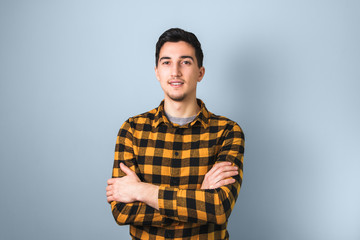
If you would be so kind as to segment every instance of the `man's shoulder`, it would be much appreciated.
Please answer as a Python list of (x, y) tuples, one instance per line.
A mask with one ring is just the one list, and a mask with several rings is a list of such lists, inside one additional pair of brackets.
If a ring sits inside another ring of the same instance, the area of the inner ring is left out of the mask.
[(210, 114), (210, 127), (214, 128), (215, 129), (222, 129), (230, 131), (234, 131), (239, 132), (242, 137), (243, 139), (244, 137), (244, 133), (242, 129), (238, 123), (237, 122), (226, 117), (221, 115), (217, 115), (213, 113), (209, 112)]
[(237, 122), (234, 121), (226, 117), (221, 115), (217, 115), (211, 112), (209, 112), (209, 117), (211, 124), (216, 125), (229, 125), (233, 126), (238, 125)]
[(155, 118), (157, 112), (157, 108), (155, 108), (151, 110), (134, 116), (130, 117), (124, 122), (123, 126), (125, 125), (129, 125), (133, 128), (135, 125), (142, 124), (140, 125), (147, 124), (152, 124)]
[(155, 108), (151, 110), (134, 116), (130, 117), (128, 120), (132, 122), (137, 122), (145, 120), (154, 120), (155, 116), (157, 112), (157, 108)]

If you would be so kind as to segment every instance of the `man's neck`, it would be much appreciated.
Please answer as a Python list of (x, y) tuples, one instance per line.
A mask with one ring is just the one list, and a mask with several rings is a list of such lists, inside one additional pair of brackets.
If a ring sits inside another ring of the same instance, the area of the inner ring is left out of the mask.
[(200, 110), (200, 108), (197, 102), (196, 98), (192, 99), (188, 101), (176, 101), (166, 98), (165, 97), (164, 105), (164, 109), (166, 113), (173, 117), (180, 118), (187, 118), (196, 115)]

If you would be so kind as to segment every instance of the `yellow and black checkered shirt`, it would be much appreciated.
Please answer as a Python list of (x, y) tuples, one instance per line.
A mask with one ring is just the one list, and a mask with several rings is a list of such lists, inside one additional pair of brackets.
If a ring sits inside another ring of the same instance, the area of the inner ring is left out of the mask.
[[(164, 112), (164, 101), (158, 107), (148, 112), (128, 119), (122, 126), (118, 133), (115, 151), (115, 158), (113, 172), (113, 178), (121, 177), (125, 175), (118, 166), (122, 162), (136, 172), (141, 181), (159, 186), (158, 202), (159, 211), (141, 202), (126, 203), (116, 202), (111, 202), (112, 214), (119, 225), (130, 224), (130, 233), (133, 239), (228, 239), (227, 222), (238, 195), (242, 181), (243, 171), (244, 135), (240, 127), (234, 122), (224, 117), (215, 115), (208, 111), (202, 101), (198, 99), (198, 103), (201, 109), (196, 118), (191, 122), (182, 126), (171, 123), (167, 118)], [(216, 189), (200, 190), (205, 175), (216, 162), (229, 161), (239, 167), (239, 175), (233, 177), (236, 182)]]

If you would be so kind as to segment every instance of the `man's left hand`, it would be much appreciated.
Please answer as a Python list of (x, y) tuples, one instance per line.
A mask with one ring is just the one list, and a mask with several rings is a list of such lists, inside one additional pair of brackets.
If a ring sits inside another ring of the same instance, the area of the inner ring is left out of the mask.
[(107, 181), (108, 186), (106, 187), (106, 191), (107, 201), (109, 202), (116, 201), (126, 203), (130, 203), (136, 201), (136, 189), (141, 182), (135, 172), (130, 169), (122, 163), (120, 163), (120, 166), (121, 170), (127, 175), (120, 178), (112, 178)]

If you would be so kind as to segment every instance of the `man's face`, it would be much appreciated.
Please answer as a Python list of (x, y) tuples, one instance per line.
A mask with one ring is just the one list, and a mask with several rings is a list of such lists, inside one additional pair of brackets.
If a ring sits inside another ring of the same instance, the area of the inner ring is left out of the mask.
[(159, 56), (158, 65), (155, 69), (156, 76), (165, 94), (165, 99), (169, 99), (180, 102), (190, 100), (196, 98), (196, 89), (197, 83), (201, 81), (204, 75), (205, 71), (204, 67), (198, 67), (197, 60), (195, 54), (195, 49), (189, 44), (183, 41), (177, 42), (166, 42), (160, 50)]

